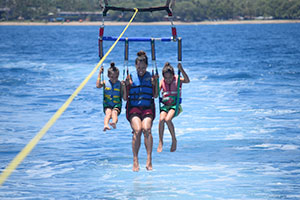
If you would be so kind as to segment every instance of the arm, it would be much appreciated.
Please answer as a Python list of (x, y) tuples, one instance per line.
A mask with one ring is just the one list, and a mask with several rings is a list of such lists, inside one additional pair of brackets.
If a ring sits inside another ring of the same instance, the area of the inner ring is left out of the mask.
[(129, 89), (132, 83), (130, 75), (129, 74), (126, 78), (125, 82), (124, 80), (123, 93), (123, 98), (126, 102), (128, 99), (128, 91), (130, 91), (126, 89), (128, 89), (128, 87)]
[(127, 93), (127, 89), (125, 81), (122, 81), (121, 84), (122, 97), (124, 101), (127, 101), (128, 96)]
[(158, 80), (158, 75), (154, 75), (156, 76), (152, 77), (152, 81), (153, 91), (153, 97), (156, 98), (158, 97), (158, 91), (159, 93), (158, 88), (158, 82), (157, 84)]
[(189, 83), (190, 81), (188, 76), (184, 70), (181, 64), (182, 63), (178, 63), (178, 68), (181, 72), (183, 76), (183, 78), (180, 78), (180, 81), (183, 83)]
[(162, 83), (163, 79), (160, 81), (159, 88), (159, 93), (161, 91), (162, 87)]
[(104, 84), (104, 80), (101, 80), (101, 73), (103, 73), (103, 66), (100, 67), (102, 68), (100, 68), (97, 80), (96, 85), (97, 88), (102, 88)]

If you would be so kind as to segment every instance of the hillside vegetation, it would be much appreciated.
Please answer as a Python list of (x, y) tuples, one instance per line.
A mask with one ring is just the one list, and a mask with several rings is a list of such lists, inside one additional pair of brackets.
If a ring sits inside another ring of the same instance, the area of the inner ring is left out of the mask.
[[(223, 20), (240, 19), (253, 19), (259, 17), (262, 19), (266, 18), (279, 19), (300, 19), (300, 0), (177, 0), (174, 12), (175, 19), (183, 21)], [(82, 12), (87, 11), (100, 12), (99, 0), (1, 0), (0, 3), (1, 13), (0, 20), (16, 20), (20, 19), (37, 21), (40, 20), (47, 20), (50, 14), (56, 16), (62, 11)], [(165, 0), (111, 0), (109, 5), (129, 7), (147, 7), (165, 5)], [(146, 13), (140, 13), (136, 21), (163, 21), (167, 12), (153, 12), (152, 14)], [(123, 13), (110, 11), (107, 17), (109, 20), (118, 21), (126, 21), (133, 13)]]

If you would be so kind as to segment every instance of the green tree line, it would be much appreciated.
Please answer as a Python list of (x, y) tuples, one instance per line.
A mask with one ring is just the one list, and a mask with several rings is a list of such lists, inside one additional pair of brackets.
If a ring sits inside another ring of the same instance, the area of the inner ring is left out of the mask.
[[(177, 0), (174, 10), (174, 15), (175, 19), (183, 21), (223, 20), (238, 19), (252, 19), (256, 17), (273, 17), (273, 19), (300, 19), (300, 0)], [(0, 3), (0, 20), (16, 20), (21, 18), (27, 20), (45, 20), (52, 12), (55, 16), (60, 11), (71, 11), (75, 12), (92, 11), (101, 11), (99, 0), (1, 0)], [(109, 4), (114, 6), (133, 7), (145, 7), (160, 6), (165, 4), (165, 0), (110, 0)], [(163, 21), (167, 12), (154, 12), (152, 13), (139, 13), (136, 21)], [(115, 11), (110, 11), (107, 16), (108, 19), (114, 21), (127, 21), (133, 13), (122, 13)]]

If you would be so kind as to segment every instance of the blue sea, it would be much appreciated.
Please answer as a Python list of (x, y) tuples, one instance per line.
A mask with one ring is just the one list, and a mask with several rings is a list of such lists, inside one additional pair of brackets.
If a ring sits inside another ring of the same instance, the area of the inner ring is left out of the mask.
[[(103, 132), (102, 89), (96, 89), (97, 72), (90, 80), (58, 120), (0, 188), (0, 199), (60, 199), (144, 199), (204, 199), (257, 200), (274, 199), (295, 200), (300, 198), (300, 24), (250, 24), (246, 25), (183, 25), (177, 26), (178, 35), (183, 38), (183, 66), (192, 82), (183, 85), (183, 113), (174, 119), (178, 143), (176, 152), (170, 153), (171, 137), (166, 127), (163, 153), (157, 153), (158, 139), (158, 108), (152, 130), (154, 140), (153, 153), (153, 171), (146, 171), (146, 152), (143, 139), (139, 154), (140, 164), (140, 172), (132, 172), (133, 157), (131, 143), (132, 137), (131, 128), (125, 117), (125, 103), (119, 118), (117, 129)], [(98, 26), (0, 26), (0, 173), (39, 131), (75, 90), (98, 63)], [(177, 69), (177, 44), (173, 42), (156, 42), (157, 64), (160, 72), (165, 62), (170, 62)], [(171, 37), (171, 28), (167, 26), (130, 26), (124, 36), (157, 37)], [(123, 79), (124, 57), (124, 43), (120, 41), (104, 62), (105, 70), (113, 60), (121, 71), (119, 79)], [(145, 50), (151, 59), (150, 43), (133, 43), (129, 44), (129, 70), (134, 71), (134, 60), (138, 51)], [(104, 36), (118, 36), (125, 26), (105, 26)], [(107, 51), (113, 43), (105, 41), (103, 50)], [(148, 70), (153, 70), (150, 58)]]

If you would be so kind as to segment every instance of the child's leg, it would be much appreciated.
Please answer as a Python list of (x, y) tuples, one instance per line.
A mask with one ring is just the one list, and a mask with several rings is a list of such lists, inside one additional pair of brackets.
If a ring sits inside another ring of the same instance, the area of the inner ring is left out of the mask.
[(104, 127), (103, 131), (110, 130), (110, 127), (108, 125), (110, 118), (111, 120), (112, 113), (112, 109), (110, 108), (106, 108), (105, 111), (105, 115), (106, 113), (104, 120)]
[(172, 137), (172, 143), (171, 150), (169, 151), (173, 152), (176, 151), (177, 146), (177, 142), (175, 132), (175, 128), (173, 122), (172, 124), (172, 120), (175, 114), (175, 110), (174, 109), (170, 109), (166, 117), (165, 116), (165, 121), (167, 124), (169, 130)]
[(118, 121), (118, 117), (119, 111), (117, 108), (114, 108), (112, 111), (112, 122), (109, 124), (115, 129), (116, 129), (116, 125)]
[(162, 152), (163, 145), (163, 141), (164, 127), (165, 119), (167, 115), (167, 113), (163, 111), (160, 113), (159, 128), (159, 144), (157, 150), (157, 152)]

